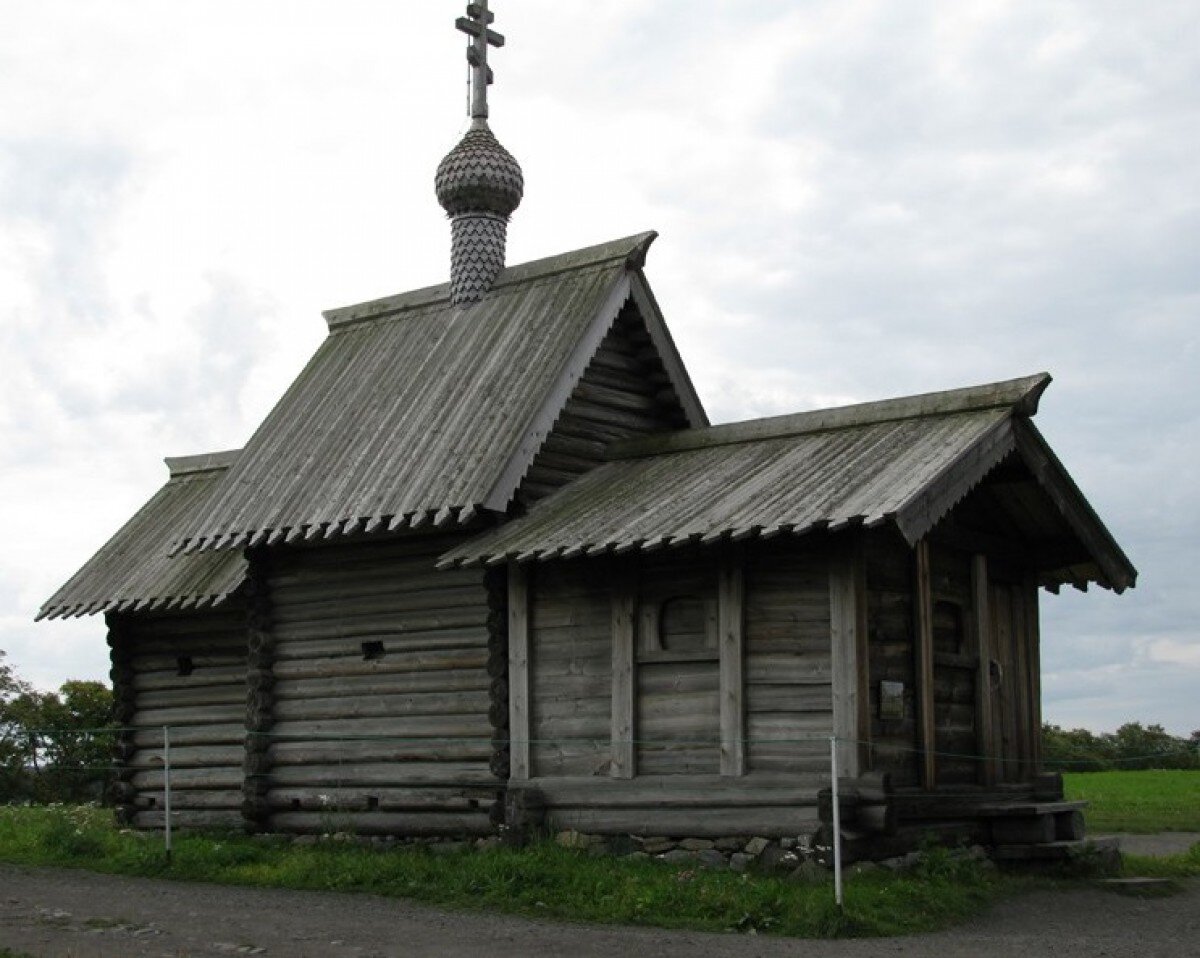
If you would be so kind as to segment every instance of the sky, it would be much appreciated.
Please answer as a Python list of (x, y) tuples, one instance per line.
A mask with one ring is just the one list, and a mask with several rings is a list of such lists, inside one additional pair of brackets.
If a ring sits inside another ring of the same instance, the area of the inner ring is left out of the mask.
[[(527, 194), (509, 229), (510, 264), (655, 228), (647, 274), (712, 421), (720, 422), (987, 382), (1047, 370), (1055, 377), (1036, 422), (1141, 573), (1134, 591), (1042, 594), (1045, 720), (1100, 731), (1137, 719), (1184, 735), (1200, 727), (1200, 592), (1194, 583), (1200, 525), (1200, 166), (1200, 4), (1078, 0), (940, 2), (879, 0), (607, 0), (603, 3), (493, 0), (505, 47), (493, 53), (492, 129), (524, 167)], [(241, 447), (325, 335), (320, 311), (446, 280), (450, 230), (432, 192), (435, 166), (466, 129), (464, 37), (452, 27), (463, 6), (450, 0), (203, 0), (5, 0), (0, 62), (0, 645), (19, 674), (44, 688), (108, 673), (101, 617), (33, 624), (37, 608), (167, 479), (162, 457)]]

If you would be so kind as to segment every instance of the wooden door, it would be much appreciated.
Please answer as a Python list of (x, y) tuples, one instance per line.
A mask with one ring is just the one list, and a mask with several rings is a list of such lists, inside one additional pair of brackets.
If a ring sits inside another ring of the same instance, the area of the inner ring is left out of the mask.
[(991, 751), (996, 758), (996, 782), (1016, 782), (1028, 780), (1036, 766), (1039, 704), (1036, 700), (1038, 692), (1036, 634), (1036, 596), (1025, 583), (993, 579), (991, 583), (989, 597), (991, 623), (990, 677), (993, 720), (993, 741)]

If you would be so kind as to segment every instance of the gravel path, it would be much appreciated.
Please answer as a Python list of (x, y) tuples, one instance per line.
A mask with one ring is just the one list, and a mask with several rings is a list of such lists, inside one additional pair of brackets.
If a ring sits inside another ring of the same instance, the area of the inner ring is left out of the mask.
[(397, 956), (524, 958), (533, 955), (569, 955), (573, 958), (642, 955), (664, 958), (724, 958), (791, 956), (814, 958), (936, 954), (941, 958), (1138, 956), (1142, 958), (1200, 957), (1200, 881), (1187, 882), (1181, 894), (1161, 899), (1140, 899), (1097, 888), (1030, 895), (1002, 903), (985, 916), (947, 932), (906, 938), (836, 942), (789, 940), (631, 928), (553, 924), (489, 914), (447, 912), (397, 900), (358, 895), (243, 888), (107, 876), (57, 869), (34, 869), (0, 864), (0, 945), (41, 958), (198, 958), (202, 956), (263, 955), (291, 958), (391, 958)]

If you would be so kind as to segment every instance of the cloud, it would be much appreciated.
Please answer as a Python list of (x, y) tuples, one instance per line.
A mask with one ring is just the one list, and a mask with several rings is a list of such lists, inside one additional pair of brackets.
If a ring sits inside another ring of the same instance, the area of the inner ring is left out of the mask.
[[(511, 227), (511, 260), (532, 258), (652, 227), (661, 230), (647, 272), (713, 419), (728, 420), (980, 382), (1049, 369), (1056, 377), (1037, 422), (1141, 571), (1139, 588), (1119, 598), (1099, 592), (1044, 597), (1047, 711), (1110, 727), (1130, 718), (1186, 727), (1200, 607), (1189, 576), (1200, 524), (1200, 391), (1196, 390), (1200, 278), (1200, 62), (1193, 51), (1200, 10), (1186, 3), (1133, 7), (1110, 0), (1013, 3), (755, 2), (614, 0), (588, 12), (587, 31), (557, 1), (523, 0), (498, 11), (509, 44), (495, 55), (494, 129), (525, 167), (528, 191)], [(7, 10), (0, 60), (0, 339), (8, 363), (0, 384), (0, 520), (18, 535), (0, 556), (0, 642), (20, 669), (53, 680), (71, 664), (102, 671), (101, 624), (22, 626), (42, 600), (163, 481), (160, 456), (241, 445), (324, 335), (318, 311), (442, 279), (449, 235), (432, 195), (432, 170), (462, 129), (463, 43), (443, 5), (351, 0), (337, 9), (309, 0), (277, 8), (229, 2), (43, 2)]]

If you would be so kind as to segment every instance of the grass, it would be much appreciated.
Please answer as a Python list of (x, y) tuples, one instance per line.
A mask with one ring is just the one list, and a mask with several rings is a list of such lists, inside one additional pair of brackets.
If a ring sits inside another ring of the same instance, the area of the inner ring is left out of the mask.
[(406, 898), (454, 908), (478, 908), (560, 920), (817, 937), (892, 935), (939, 929), (980, 911), (999, 896), (1027, 886), (1024, 880), (996, 875), (970, 859), (935, 849), (927, 852), (916, 870), (900, 876), (877, 870), (847, 877), (844, 914), (835, 907), (831, 882), (812, 885), (781, 878), (675, 866), (653, 861), (593, 857), (546, 842), (526, 848), (435, 854), (418, 847), (375, 848), (331, 840), (301, 847), (282, 840), (235, 835), (185, 834), (177, 836), (171, 865), (165, 862), (159, 837), (114, 829), (108, 810), (83, 807), (43, 808), (0, 808), (0, 860), (22, 864), (79, 867), (102, 872), (244, 885), (373, 893)]
[(1089, 833), (1119, 832), (1150, 833), (1165, 831), (1200, 831), (1200, 770), (1151, 770), (1074, 773), (1064, 774), (1066, 799), (1087, 799), (1091, 803), (1085, 812)]

